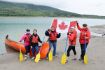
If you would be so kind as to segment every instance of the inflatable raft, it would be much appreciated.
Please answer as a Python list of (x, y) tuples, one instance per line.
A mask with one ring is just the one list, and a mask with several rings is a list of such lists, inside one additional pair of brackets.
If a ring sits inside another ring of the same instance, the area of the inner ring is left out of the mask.
[(19, 43), (15, 41), (9, 39), (8, 36), (8, 34), (5, 39), (5, 45), (6, 45), (11, 48), (17, 50), (15, 51), (20, 51), (21, 48), (22, 53), (25, 53), (26, 51), (24, 45), (21, 43)]
[(49, 51), (49, 43), (48, 42), (44, 42), (42, 45), (42, 47), (40, 49), (40, 55), (41, 59), (47, 58), (46, 57)]

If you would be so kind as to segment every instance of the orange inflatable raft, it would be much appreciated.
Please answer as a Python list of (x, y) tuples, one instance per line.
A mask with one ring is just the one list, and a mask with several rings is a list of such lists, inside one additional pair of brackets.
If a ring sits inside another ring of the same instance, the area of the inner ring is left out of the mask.
[(11, 48), (17, 50), (15, 51), (20, 51), (21, 48), (22, 53), (25, 53), (26, 51), (24, 45), (21, 43), (19, 43), (15, 41), (8, 39), (8, 35), (7, 34), (5, 41), (5, 45), (6, 45)]
[[(23, 54), (24, 53), (26, 52), (24, 45), (21, 43), (19, 43), (15, 41), (8, 39), (8, 35), (7, 35), (5, 40), (5, 44), (9, 47), (16, 50), (16, 51), (20, 51), (20, 47)], [(41, 59), (47, 58), (46, 57), (49, 51), (49, 43), (48, 42), (44, 42), (42, 45), (42, 47), (40, 49), (40, 53)], [(30, 50), (31, 54), (33, 53), (31, 52)]]
[(47, 58), (46, 57), (49, 51), (49, 43), (48, 42), (44, 42), (42, 45), (42, 47), (40, 49), (40, 55), (41, 59)]

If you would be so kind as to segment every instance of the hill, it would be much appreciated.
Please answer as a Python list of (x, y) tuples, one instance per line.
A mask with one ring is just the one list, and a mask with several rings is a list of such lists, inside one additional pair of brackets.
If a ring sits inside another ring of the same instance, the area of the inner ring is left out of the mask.
[(51, 7), (40, 5), (29, 4), (23, 3), (16, 3), (12, 2), (0, 1), (0, 16), (41, 16), (45, 17), (43, 16), (52, 17), (79, 17), (94, 18), (105, 18), (105, 16), (90, 15), (83, 15), (71, 12), (69, 12), (58, 9)]

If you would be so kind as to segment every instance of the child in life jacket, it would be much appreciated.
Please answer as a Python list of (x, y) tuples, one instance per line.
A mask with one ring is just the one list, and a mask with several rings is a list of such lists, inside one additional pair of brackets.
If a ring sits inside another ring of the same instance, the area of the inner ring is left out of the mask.
[(34, 28), (33, 33), (30, 38), (31, 45), (32, 51), (32, 58), (33, 60), (36, 56), (36, 55), (39, 51), (39, 42), (42, 43), (42, 41), (40, 39), (39, 35), (37, 34), (37, 30), (35, 29)]
[(69, 46), (67, 52), (67, 60), (68, 62), (68, 58), (70, 55), (70, 51), (72, 50), (75, 56), (74, 60), (76, 60), (76, 49), (75, 48), (77, 36), (77, 32), (74, 27), (71, 27), (67, 34), (67, 37), (69, 42)]
[(26, 60), (28, 56), (29, 58), (30, 48), (30, 40), (31, 34), (30, 33), (30, 29), (26, 29), (26, 32), (22, 37), (19, 42), (20, 42), (24, 41), (24, 45), (26, 50), (25, 54), (25, 58), (24, 59)]

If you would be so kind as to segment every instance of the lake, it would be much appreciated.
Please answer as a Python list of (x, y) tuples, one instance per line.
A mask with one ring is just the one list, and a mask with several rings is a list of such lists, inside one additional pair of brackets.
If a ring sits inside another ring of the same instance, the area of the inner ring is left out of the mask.
[(32, 31), (34, 28), (38, 30), (38, 33), (42, 40), (43, 36), (44, 38), (44, 33), (50, 26), (54, 18), (55, 18), (65, 21), (70, 21), (77, 20), (79, 23), (80, 24), (86, 23), (90, 26), (101, 25), (105, 25), (105, 19), (93, 19), (79, 18), (69, 18), (55, 17), (0, 17), (0, 54), (5, 53), (6, 53), (4, 41), (5, 40), (5, 36), (8, 34), (10, 38), (11, 39), (16, 41), (20, 41), (19, 40), (23, 34), (24, 34), (26, 29), (29, 28), (31, 31), (32, 34)]

